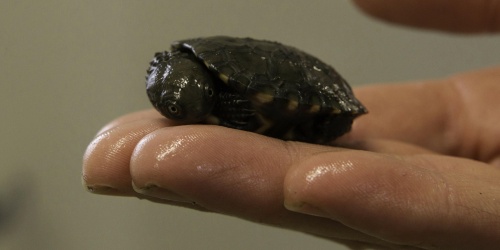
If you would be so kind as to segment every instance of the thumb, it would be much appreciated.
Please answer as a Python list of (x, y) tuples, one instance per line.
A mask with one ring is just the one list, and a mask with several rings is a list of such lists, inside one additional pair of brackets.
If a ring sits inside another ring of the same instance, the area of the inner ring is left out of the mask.
[(500, 207), (500, 186), (498, 182), (500, 175), (498, 170), (489, 165), (474, 161), (437, 155), (392, 155), (361, 151), (342, 151), (316, 155), (296, 166), (287, 173), (284, 184), (285, 207), (293, 211), (329, 218), (361, 232), (398, 245), (410, 245), (427, 248), (450, 249), (470, 249), (473, 245), (477, 250), (486, 244), (500, 243), (499, 215)]

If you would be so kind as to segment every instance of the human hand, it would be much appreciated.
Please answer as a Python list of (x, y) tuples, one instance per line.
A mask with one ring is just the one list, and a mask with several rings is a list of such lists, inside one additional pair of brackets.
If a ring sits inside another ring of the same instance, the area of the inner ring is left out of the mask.
[(129, 114), (108, 124), (90, 144), (84, 158), (83, 175), (84, 185), (96, 193), (141, 197), (160, 202), (231, 215), (249, 220), (304, 232), (353, 245), (389, 248), (424, 249), (483, 249), (500, 244), (500, 183), (500, 139), (499, 118), (500, 71), (500, 67), (463, 74), (440, 80), (416, 82), (399, 85), (377, 85), (356, 89), (356, 96), (369, 108), (370, 114), (356, 119), (352, 132), (337, 142), (358, 150), (282, 141), (247, 132), (206, 125), (176, 126), (152, 110)]
[(254, 221), (292, 229), (328, 238), (386, 247), (412, 246), (416, 249), (464, 249), (484, 247), (500, 243), (500, 160), (500, 118), (497, 114), (500, 109), (500, 67), (455, 76), (444, 80), (416, 82), (398, 85), (376, 85), (358, 89), (355, 94), (370, 108), (370, 114), (356, 120), (353, 131), (338, 141), (363, 150), (356, 150), (277, 140), (248, 132), (206, 125), (173, 126), (153, 110), (129, 114), (110, 123), (91, 143), (85, 155), (83, 172), (84, 184), (96, 193), (144, 197), (169, 203), (231, 215)]

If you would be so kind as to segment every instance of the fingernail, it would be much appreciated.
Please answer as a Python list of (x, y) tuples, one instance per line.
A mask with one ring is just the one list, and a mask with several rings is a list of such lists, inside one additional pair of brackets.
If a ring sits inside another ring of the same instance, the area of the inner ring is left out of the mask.
[(104, 185), (94, 184), (96, 185), (87, 185), (85, 186), (87, 190), (88, 191), (95, 194), (103, 194), (110, 195), (119, 193), (119, 190), (115, 188), (110, 186)]
[(327, 213), (324, 212), (324, 211), (317, 207), (307, 203), (303, 202), (298, 202), (300, 203), (286, 203), (284, 204), (285, 208), (291, 211), (310, 215), (320, 217), (328, 217)]
[(182, 196), (167, 189), (162, 188), (155, 184), (148, 184), (143, 187), (138, 187), (133, 183), (132, 183), (134, 190), (139, 193), (144, 195), (161, 199), (170, 201), (183, 202), (192, 202)]

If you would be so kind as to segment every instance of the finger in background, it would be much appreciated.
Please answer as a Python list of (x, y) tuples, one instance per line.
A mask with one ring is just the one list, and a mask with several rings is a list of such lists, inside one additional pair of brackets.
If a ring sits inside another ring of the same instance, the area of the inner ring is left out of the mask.
[(453, 32), (467, 33), (500, 32), (500, 1), (496, 0), (485, 1), (477, 0), (463, 0), (459, 1), (453, 0), (407, 0), (403, 1), (399, 0), (354, 0), (357, 6), (368, 14), (386, 21), (399, 24), (429, 29), (434, 29)]

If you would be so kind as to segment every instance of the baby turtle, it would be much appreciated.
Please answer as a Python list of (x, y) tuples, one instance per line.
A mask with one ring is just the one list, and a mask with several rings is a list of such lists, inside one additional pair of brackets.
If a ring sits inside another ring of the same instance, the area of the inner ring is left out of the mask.
[(146, 82), (147, 93), (151, 102), (158, 111), (169, 119), (177, 120), (182, 124), (192, 124), (196, 123), (213, 124), (254, 132), (281, 139), (325, 144), (349, 131), (354, 118), (367, 112), (364, 106), (354, 97), (351, 87), (334, 69), (313, 56), (292, 47), (275, 42), (243, 38), (218, 36), (184, 40), (173, 43), (170, 51), (156, 53), (147, 71)]

